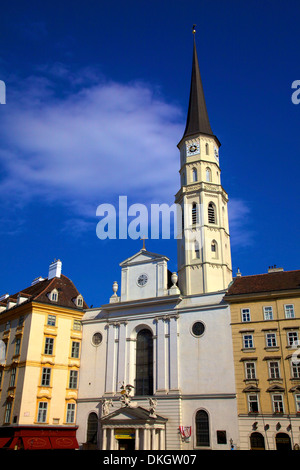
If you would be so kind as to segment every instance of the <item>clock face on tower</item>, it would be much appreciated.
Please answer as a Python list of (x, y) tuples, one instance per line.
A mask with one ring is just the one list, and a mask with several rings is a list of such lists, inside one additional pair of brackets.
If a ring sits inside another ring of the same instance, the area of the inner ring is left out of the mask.
[(190, 156), (201, 153), (200, 152), (200, 146), (199, 142), (190, 142), (186, 144), (187, 146), (187, 156)]
[(147, 274), (142, 274), (137, 278), (137, 282), (138, 286), (142, 287), (145, 286), (148, 281), (148, 277)]

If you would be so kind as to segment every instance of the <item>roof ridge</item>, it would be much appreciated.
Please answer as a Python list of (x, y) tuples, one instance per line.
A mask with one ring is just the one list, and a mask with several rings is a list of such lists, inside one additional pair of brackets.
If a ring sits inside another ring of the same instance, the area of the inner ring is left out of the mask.
[(273, 274), (277, 274), (282, 273), (280, 274), (284, 273), (284, 274), (296, 272), (300, 272), (300, 270), (290, 270), (288, 271), (281, 271), (269, 272), (265, 273), (253, 274), (238, 276), (234, 279), (239, 279), (247, 277), (262, 276)]

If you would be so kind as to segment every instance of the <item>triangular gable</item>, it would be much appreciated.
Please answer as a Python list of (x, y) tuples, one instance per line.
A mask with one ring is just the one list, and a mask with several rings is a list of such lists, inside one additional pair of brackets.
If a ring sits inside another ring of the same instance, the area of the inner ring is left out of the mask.
[(170, 260), (165, 256), (158, 254), (150, 252), (142, 248), (139, 252), (128, 258), (122, 262), (120, 264), (121, 267), (129, 265), (139, 264), (146, 263), (154, 261), (159, 261), (163, 260), (168, 261)]
[(100, 419), (103, 424), (110, 422), (112, 424), (121, 421), (121, 422), (126, 421), (130, 421), (133, 425), (135, 421), (139, 422), (144, 421), (156, 421), (165, 422), (168, 420), (163, 417), (156, 414), (153, 416), (150, 411), (146, 409), (139, 406), (134, 407), (128, 406), (124, 406), (115, 411), (112, 412), (105, 416)]

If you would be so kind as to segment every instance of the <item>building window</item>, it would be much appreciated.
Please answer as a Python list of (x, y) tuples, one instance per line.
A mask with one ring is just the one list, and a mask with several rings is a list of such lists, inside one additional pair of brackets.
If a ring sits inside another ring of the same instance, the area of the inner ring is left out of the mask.
[(195, 259), (199, 259), (200, 258), (200, 254), (199, 243), (196, 239), (194, 242), (194, 257)]
[(192, 170), (192, 182), (196, 182), (198, 178), (197, 177), (197, 170), (198, 169), (194, 168)]
[(82, 296), (78, 296), (77, 301), (77, 305), (78, 307), (82, 307), (83, 305), (83, 300)]
[(294, 305), (292, 304), (286, 304), (288, 305), (284, 305), (285, 315), (286, 318), (295, 318), (295, 316)]
[(71, 389), (75, 389), (77, 388), (78, 376), (78, 371), (72, 370), (70, 371), (69, 382), (69, 388)]
[(244, 308), (242, 309), (241, 310), (241, 316), (242, 322), (249, 322), (251, 321), (250, 314), (250, 309), (248, 308)]
[(45, 340), (44, 354), (49, 355), (53, 355), (54, 338), (46, 337)]
[(24, 316), (20, 316), (18, 320), (18, 326), (22, 326), (24, 322)]
[(72, 344), (71, 357), (74, 358), (79, 358), (80, 343), (75, 341), (73, 341)]
[(214, 224), (216, 224), (216, 210), (215, 206), (211, 201), (208, 206), (208, 222)]
[(56, 324), (56, 316), (54, 315), (48, 315), (47, 324), (47, 325), (51, 326), (55, 326)]
[(276, 413), (283, 413), (284, 411), (283, 400), (283, 396), (280, 394), (275, 394), (272, 396), (273, 406), (273, 411)]
[(42, 371), (41, 386), (49, 387), (50, 385), (51, 372), (51, 368), (43, 368)]
[(300, 394), (296, 394), (295, 396), (296, 412), (299, 413), (300, 413)]
[(266, 347), (276, 347), (277, 345), (276, 333), (267, 333), (266, 336)]
[(297, 359), (295, 362), (291, 361), (291, 368), (292, 378), (300, 379), (300, 361)]
[(270, 306), (266, 306), (268, 307), (263, 307), (264, 313), (264, 320), (273, 320), (273, 308)]
[(197, 337), (199, 337), (203, 335), (205, 330), (205, 325), (201, 322), (198, 321), (194, 323), (192, 327), (192, 334)]
[(73, 325), (73, 330), (81, 331), (81, 321), (79, 320), (74, 320)]
[(293, 347), (297, 347), (299, 344), (298, 336), (298, 332), (296, 331), (291, 331), (287, 333), (288, 346)]
[(49, 297), (51, 301), (56, 302), (58, 301), (58, 292), (55, 288), (50, 294)]
[(253, 336), (252, 334), (247, 334), (243, 335), (243, 347), (246, 349), (252, 348), (254, 347)]
[(153, 340), (152, 333), (148, 329), (144, 329), (139, 332), (137, 336), (136, 349), (136, 368), (135, 391), (136, 395), (153, 395)]
[(205, 147), (206, 155), (209, 155), (209, 144), (207, 143), (206, 142)]
[(9, 330), (11, 326), (11, 322), (9, 321), (7, 321), (5, 326), (5, 330)]
[(245, 365), (245, 375), (246, 379), (250, 380), (255, 379), (256, 379), (256, 372), (255, 363), (253, 362), (246, 362)]
[(280, 377), (280, 371), (279, 362), (277, 361), (272, 361), (270, 362), (269, 363), (269, 378), (272, 379), (279, 379)]
[(250, 437), (250, 449), (253, 450), (265, 450), (265, 444), (264, 437), (261, 433), (255, 432), (253, 432)]
[(6, 406), (5, 412), (4, 423), (6, 424), (10, 423), (12, 407), (12, 403), (13, 402), (9, 401)]
[(74, 423), (75, 421), (75, 403), (69, 403), (67, 404), (66, 421), (68, 423)]
[(210, 445), (209, 426), (209, 418), (207, 412), (203, 410), (199, 410), (196, 414), (195, 422), (196, 432), (196, 446), (199, 447), (207, 447)]
[(11, 373), (10, 378), (9, 387), (13, 387), (15, 386), (16, 376), (16, 369), (15, 367), (11, 369)]
[(15, 350), (14, 355), (17, 356), (20, 354), (21, 338), (19, 337), (17, 337), (15, 343)]
[(218, 245), (216, 241), (214, 239), (211, 244), (211, 250), (213, 259), (214, 258), (218, 258)]
[(257, 413), (259, 412), (258, 399), (258, 395), (256, 394), (249, 394), (248, 397), (248, 407), (249, 413)]
[(196, 225), (197, 223), (197, 205), (198, 204), (194, 203), (192, 205), (192, 225)]
[(38, 407), (38, 413), (37, 422), (40, 423), (45, 423), (47, 419), (47, 415), (48, 403), (46, 402), (39, 402)]
[(206, 168), (206, 182), (211, 182), (212, 178), (211, 177), (211, 172), (210, 168)]
[(97, 444), (98, 423), (98, 417), (96, 413), (93, 412), (89, 414), (88, 418), (87, 427), (87, 431), (86, 442), (88, 443)]
[(0, 391), (1, 389), (3, 375), (3, 370), (4, 369), (0, 368)]

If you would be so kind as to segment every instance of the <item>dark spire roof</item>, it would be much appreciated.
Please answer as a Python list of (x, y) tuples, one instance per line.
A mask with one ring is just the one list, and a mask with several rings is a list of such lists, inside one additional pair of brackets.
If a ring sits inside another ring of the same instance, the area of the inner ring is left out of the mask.
[(186, 126), (185, 131), (183, 137), (185, 137), (200, 133), (203, 134), (213, 135), (210, 124), (207, 111), (204, 94), (202, 82), (200, 73), (198, 60), (196, 48), (196, 43), (194, 38), (193, 59), (191, 81), (189, 104)]

